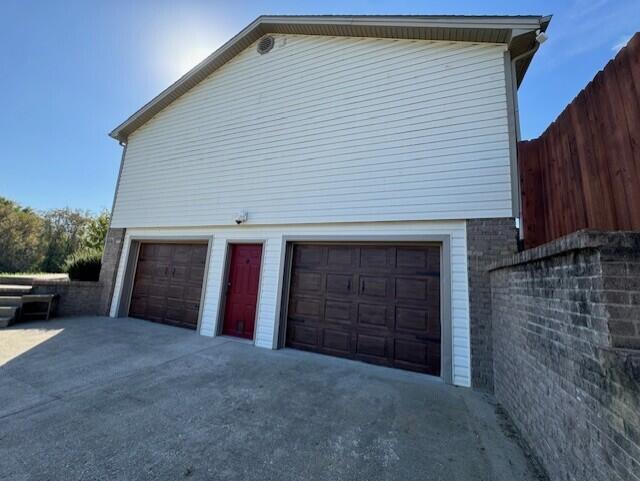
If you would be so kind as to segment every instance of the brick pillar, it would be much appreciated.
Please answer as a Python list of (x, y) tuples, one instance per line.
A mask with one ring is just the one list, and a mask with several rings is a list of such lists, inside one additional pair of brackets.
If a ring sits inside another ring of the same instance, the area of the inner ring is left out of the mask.
[(491, 296), (489, 266), (507, 255), (514, 254), (517, 250), (517, 232), (514, 219), (509, 218), (467, 220), (467, 239), (468, 261), (471, 359), (472, 387), (488, 391), (493, 391), (493, 350)]
[(119, 263), (124, 242), (124, 238), (126, 229), (122, 228), (110, 228), (107, 234), (102, 261), (102, 265), (100, 275), (100, 281), (103, 286), (102, 294), (100, 302), (99, 311), (99, 315), (108, 315), (110, 310), (111, 300), (113, 296), (115, 282)]
[(602, 300), (606, 303), (609, 333), (611, 346), (617, 348), (640, 350), (640, 232), (628, 232), (627, 233), (603, 234), (603, 245), (600, 249), (600, 261), (602, 277), (603, 296)]

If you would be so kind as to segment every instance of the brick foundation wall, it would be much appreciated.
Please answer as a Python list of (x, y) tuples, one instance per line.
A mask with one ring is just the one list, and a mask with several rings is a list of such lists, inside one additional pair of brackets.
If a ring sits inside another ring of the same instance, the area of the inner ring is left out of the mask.
[(107, 234), (103, 255), (100, 276), (100, 281), (104, 287), (99, 305), (99, 313), (102, 315), (108, 315), (109, 313), (117, 271), (122, 251), (126, 229), (120, 228), (110, 228)]
[(470, 317), (471, 361), (472, 384), (474, 388), (489, 391), (493, 390), (493, 349), (491, 319), (491, 299), (489, 267), (506, 256), (514, 254), (517, 249), (517, 232), (514, 219), (508, 218), (499, 218), (495, 219), (479, 219), (467, 221), (467, 237)]
[(640, 480), (640, 350), (621, 347), (637, 347), (640, 300), (640, 233), (602, 233), (583, 231), (511, 257), (491, 271), (493, 323), (495, 397), (508, 413), (553, 480)]

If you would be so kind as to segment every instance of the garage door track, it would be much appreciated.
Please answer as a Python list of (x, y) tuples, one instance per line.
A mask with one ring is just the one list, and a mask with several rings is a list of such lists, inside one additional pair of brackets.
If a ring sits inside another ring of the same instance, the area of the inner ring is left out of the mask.
[(489, 397), (464, 388), (450, 387), (423, 375), (292, 350), (270, 351), (224, 338), (205, 338), (191, 331), (132, 319), (95, 318), (57, 319), (49, 322), (21, 324), (0, 331), (0, 478), (10, 480), (284, 480), (533, 480), (539, 477)]

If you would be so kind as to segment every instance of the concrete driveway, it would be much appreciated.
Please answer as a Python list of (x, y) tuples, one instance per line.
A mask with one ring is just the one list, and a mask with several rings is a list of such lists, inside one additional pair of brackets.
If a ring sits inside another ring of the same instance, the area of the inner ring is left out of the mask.
[(185, 330), (133, 319), (77, 318), (16, 325), (0, 333), (0, 478), (10, 480), (279, 480), (475, 480), (535, 480), (540, 478), (489, 398), (469, 390), (444, 385), (425, 376), (290, 350), (271, 351), (223, 338), (206, 338)]

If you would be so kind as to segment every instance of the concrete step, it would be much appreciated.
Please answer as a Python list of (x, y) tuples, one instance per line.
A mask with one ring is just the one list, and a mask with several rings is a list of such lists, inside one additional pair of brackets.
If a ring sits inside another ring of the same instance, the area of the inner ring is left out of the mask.
[(21, 306), (22, 302), (22, 297), (20, 296), (4, 296), (0, 295), (0, 306)]
[(6, 276), (0, 276), (0, 284), (5, 285), (32, 285), (33, 281), (33, 277), (16, 275)]
[(24, 294), (29, 294), (32, 289), (31, 285), (7, 284), (0, 284), (0, 296), (20, 296)]
[(21, 274), (19, 275), (0, 275), (0, 284), (21, 285), (33, 285), (34, 282), (42, 281), (51, 282), (61, 282), (68, 281), (68, 274)]
[(16, 316), (17, 310), (20, 308), (17, 306), (0, 306), (0, 317), (6, 317), (15, 318)]
[(3, 328), (7, 327), (12, 324), (13, 320), (13, 318), (11, 317), (6, 317), (0, 316), (0, 328)]

